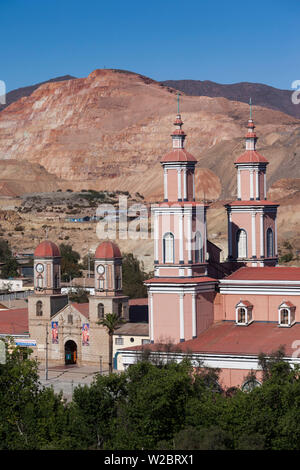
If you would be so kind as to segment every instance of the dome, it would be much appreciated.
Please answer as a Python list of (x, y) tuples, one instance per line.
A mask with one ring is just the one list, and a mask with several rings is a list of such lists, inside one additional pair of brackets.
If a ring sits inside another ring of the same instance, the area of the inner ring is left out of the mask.
[(235, 160), (234, 164), (245, 163), (263, 163), (267, 164), (268, 162), (269, 161), (255, 150), (248, 150)]
[(196, 158), (184, 149), (174, 149), (174, 150), (168, 153), (162, 158), (161, 163), (174, 162), (197, 162)]
[(121, 253), (119, 247), (115, 244), (111, 242), (107, 241), (106, 241), (102, 243), (101, 243), (96, 250), (95, 254), (95, 258), (98, 259), (106, 259), (117, 258), (121, 258)]
[(49, 241), (45, 240), (47, 241), (44, 241), (38, 245), (34, 252), (34, 257), (37, 258), (60, 257), (60, 251), (56, 244), (52, 243), (54, 242)]

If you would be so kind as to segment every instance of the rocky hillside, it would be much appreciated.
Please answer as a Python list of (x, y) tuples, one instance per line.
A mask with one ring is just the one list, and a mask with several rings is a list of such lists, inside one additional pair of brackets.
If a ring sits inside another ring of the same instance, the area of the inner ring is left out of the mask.
[[(106, 69), (93, 71), (87, 78), (65, 80), (43, 84), (30, 94), (11, 104), (0, 113), (0, 193), (4, 198), (20, 196), (25, 193), (54, 192), (72, 190), (76, 192), (91, 189), (102, 191), (129, 191), (132, 195), (141, 194), (148, 202), (162, 199), (163, 176), (160, 163), (161, 158), (171, 147), (172, 124), (177, 110), (176, 90), (134, 73)], [(196, 172), (196, 193), (198, 199), (214, 201), (209, 213), (208, 228), (210, 238), (222, 247), (226, 258), (226, 218), (223, 204), (236, 196), (236, 177), (233, 161), (244, 149), (244, 137), (249, 110), (247, 104), (221, 97), (193, 96), (183, 95), (181, 99), (181, 112), (187, 134), (186, 147), (198, 160)], [(280, 244), (283, 248), (287, 238), (292, 245), (294, 259), (299, 249), (300, 211), (300, 121), (286, 114), (260, 106), (254, 106), (253, 111), (259, 139), (258, 144), (259, 151), (269, 159), (268, 174), (269, 196), (281, 203), (278, 223)], [(42, 205), (41, 212), (29, 210), (29, 200), (25, 211), (19, 210), (20, 224), (25, 226), (25, 233), (9, 229), (9, 221), (2, 226), (3, 233), (9, 233), (14, 248), (34, 246), (44, 234), (42, 227), (48, 223)], [(61, 215), (62, 221), (58, 220), (60, 211), (53, 207), (49, 209), (50, 226), (56, 230), (48, 236), (55, 241), (66, 239), (84, 252), (97, 242), (94, 226), (89, 227), (89, 232), (81, 226), (77, 233), (71, 223), (69, 231), (64, 231), (66, 213)], [(138, 252), (150, 267), (152, 263), (152, 241), (148, 240), (146, 245), (137, 240), (132, 247), (127, 244), (120, 248)], [(3, 208), (12, 204), (4, 202)]]
[(183, 92), (188, 95), (195, 96), (223, 97), (233, 101), (238, 101), (248, 103), (251, 96), (253, 102), (257, 105), (280, 111), (300, 119), (300, 105), (294, 105), (291, 99), (293, 90), (282, 90), (264, 84), (243, 82), (231, 84), (221, 84), (210, 81), (190, 80), (168, 80), (161, 83), (169, 87), (175, 88)]
[[(20, 164), (41, 165), (49, 182), (55, 181), (56, 187), (64, 189), (128, 190), (132, 193), (139, 192), (151, 201), (162, 198), (162, 175), (160, 159), (171, 147), (170, 135), (176, 110), (176, 91), (138, 74), (105, 69), (96, 70), (85, 78), (43, 84), (28, 97), (24, 97), (9, 106), (0, 113), (0, 161), (16, 161)], [(246, 104), (225, 99), (193, 96), (182, 96), (181, 109), (187, 135), (187, 148), (198, 160), (196, 196), (211, 200), (231, 198), (235, 196), (235, 170), (233, 164), (234, 159), (244, 148), (243, 138), (248, 115), (248, 108)], [(268, 175), (269, 185), (281, 178), (300, 177), (300, 121), (282, 113), (254, 105), (254, 114), (258, 132), (260, 150), (270, 161)], [(19, 178), (17, 173), (12, 175), (0, 174), (0, 183), (12, 183)], [(36, 191), (34, 181), (30, 190)], [(18, 192), (18, 184), (13, 189)]]
[(45, 83), (58, 82), (76, 78), (74, 77), (69, 75), (65, 75), (65, 76), (58, 77), (42, 82), (32, 85), (24, 87), (19, 88), (11, 91), (6, 94), (6, 105), (0, 104), (0, 111), (4, 109), (11, 104), (16, 101), (24, 97), (30, 96), (38, 87)]

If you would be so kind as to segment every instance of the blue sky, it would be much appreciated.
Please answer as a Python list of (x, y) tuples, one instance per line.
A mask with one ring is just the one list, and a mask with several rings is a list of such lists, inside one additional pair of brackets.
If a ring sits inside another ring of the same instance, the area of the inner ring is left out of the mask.
[(0, 79), (5, 81), (8, 90), (67, 74), (83, 78), (96, 68), (119, 68), (137, 72), (157, 80), (178, 79), (212, 80), (221, 83), (232, 83), (244, 81), (265, 83), (279, 88), (290, 89), (292, 81), (300, 79), (300, 43), (299, 30), (300, 0), (223, 1), (165, 0), (158, 1), (132, 0), (123, 1), (81, 0), (0, 0), (0, 46), (1, 56)]

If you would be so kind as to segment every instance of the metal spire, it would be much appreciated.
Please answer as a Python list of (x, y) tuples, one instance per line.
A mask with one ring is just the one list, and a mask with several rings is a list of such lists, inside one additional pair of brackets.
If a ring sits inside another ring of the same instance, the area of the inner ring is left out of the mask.
[(178, 91), (177, 96), (177, 106), (178, 110), (177, 114), (180, 114), (179, 105), (179, 98), (180, 94)]
[(251, 96), (249, 101), (250, 111), (250, 119), (252, 119), (252, 101)]

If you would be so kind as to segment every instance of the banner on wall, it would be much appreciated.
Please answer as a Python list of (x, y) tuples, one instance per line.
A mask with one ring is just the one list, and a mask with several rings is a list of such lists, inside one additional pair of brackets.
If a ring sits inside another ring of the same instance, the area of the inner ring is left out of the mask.
[(82, 327), (82, 345), (85, 346), (89, 346), (89, 325), (88, 323), (84, 323)]
[(58, 322), (56, 321), (51, 323), (52, 327), (52, 344), (58, 344), (59, 340), (58, 339)]

